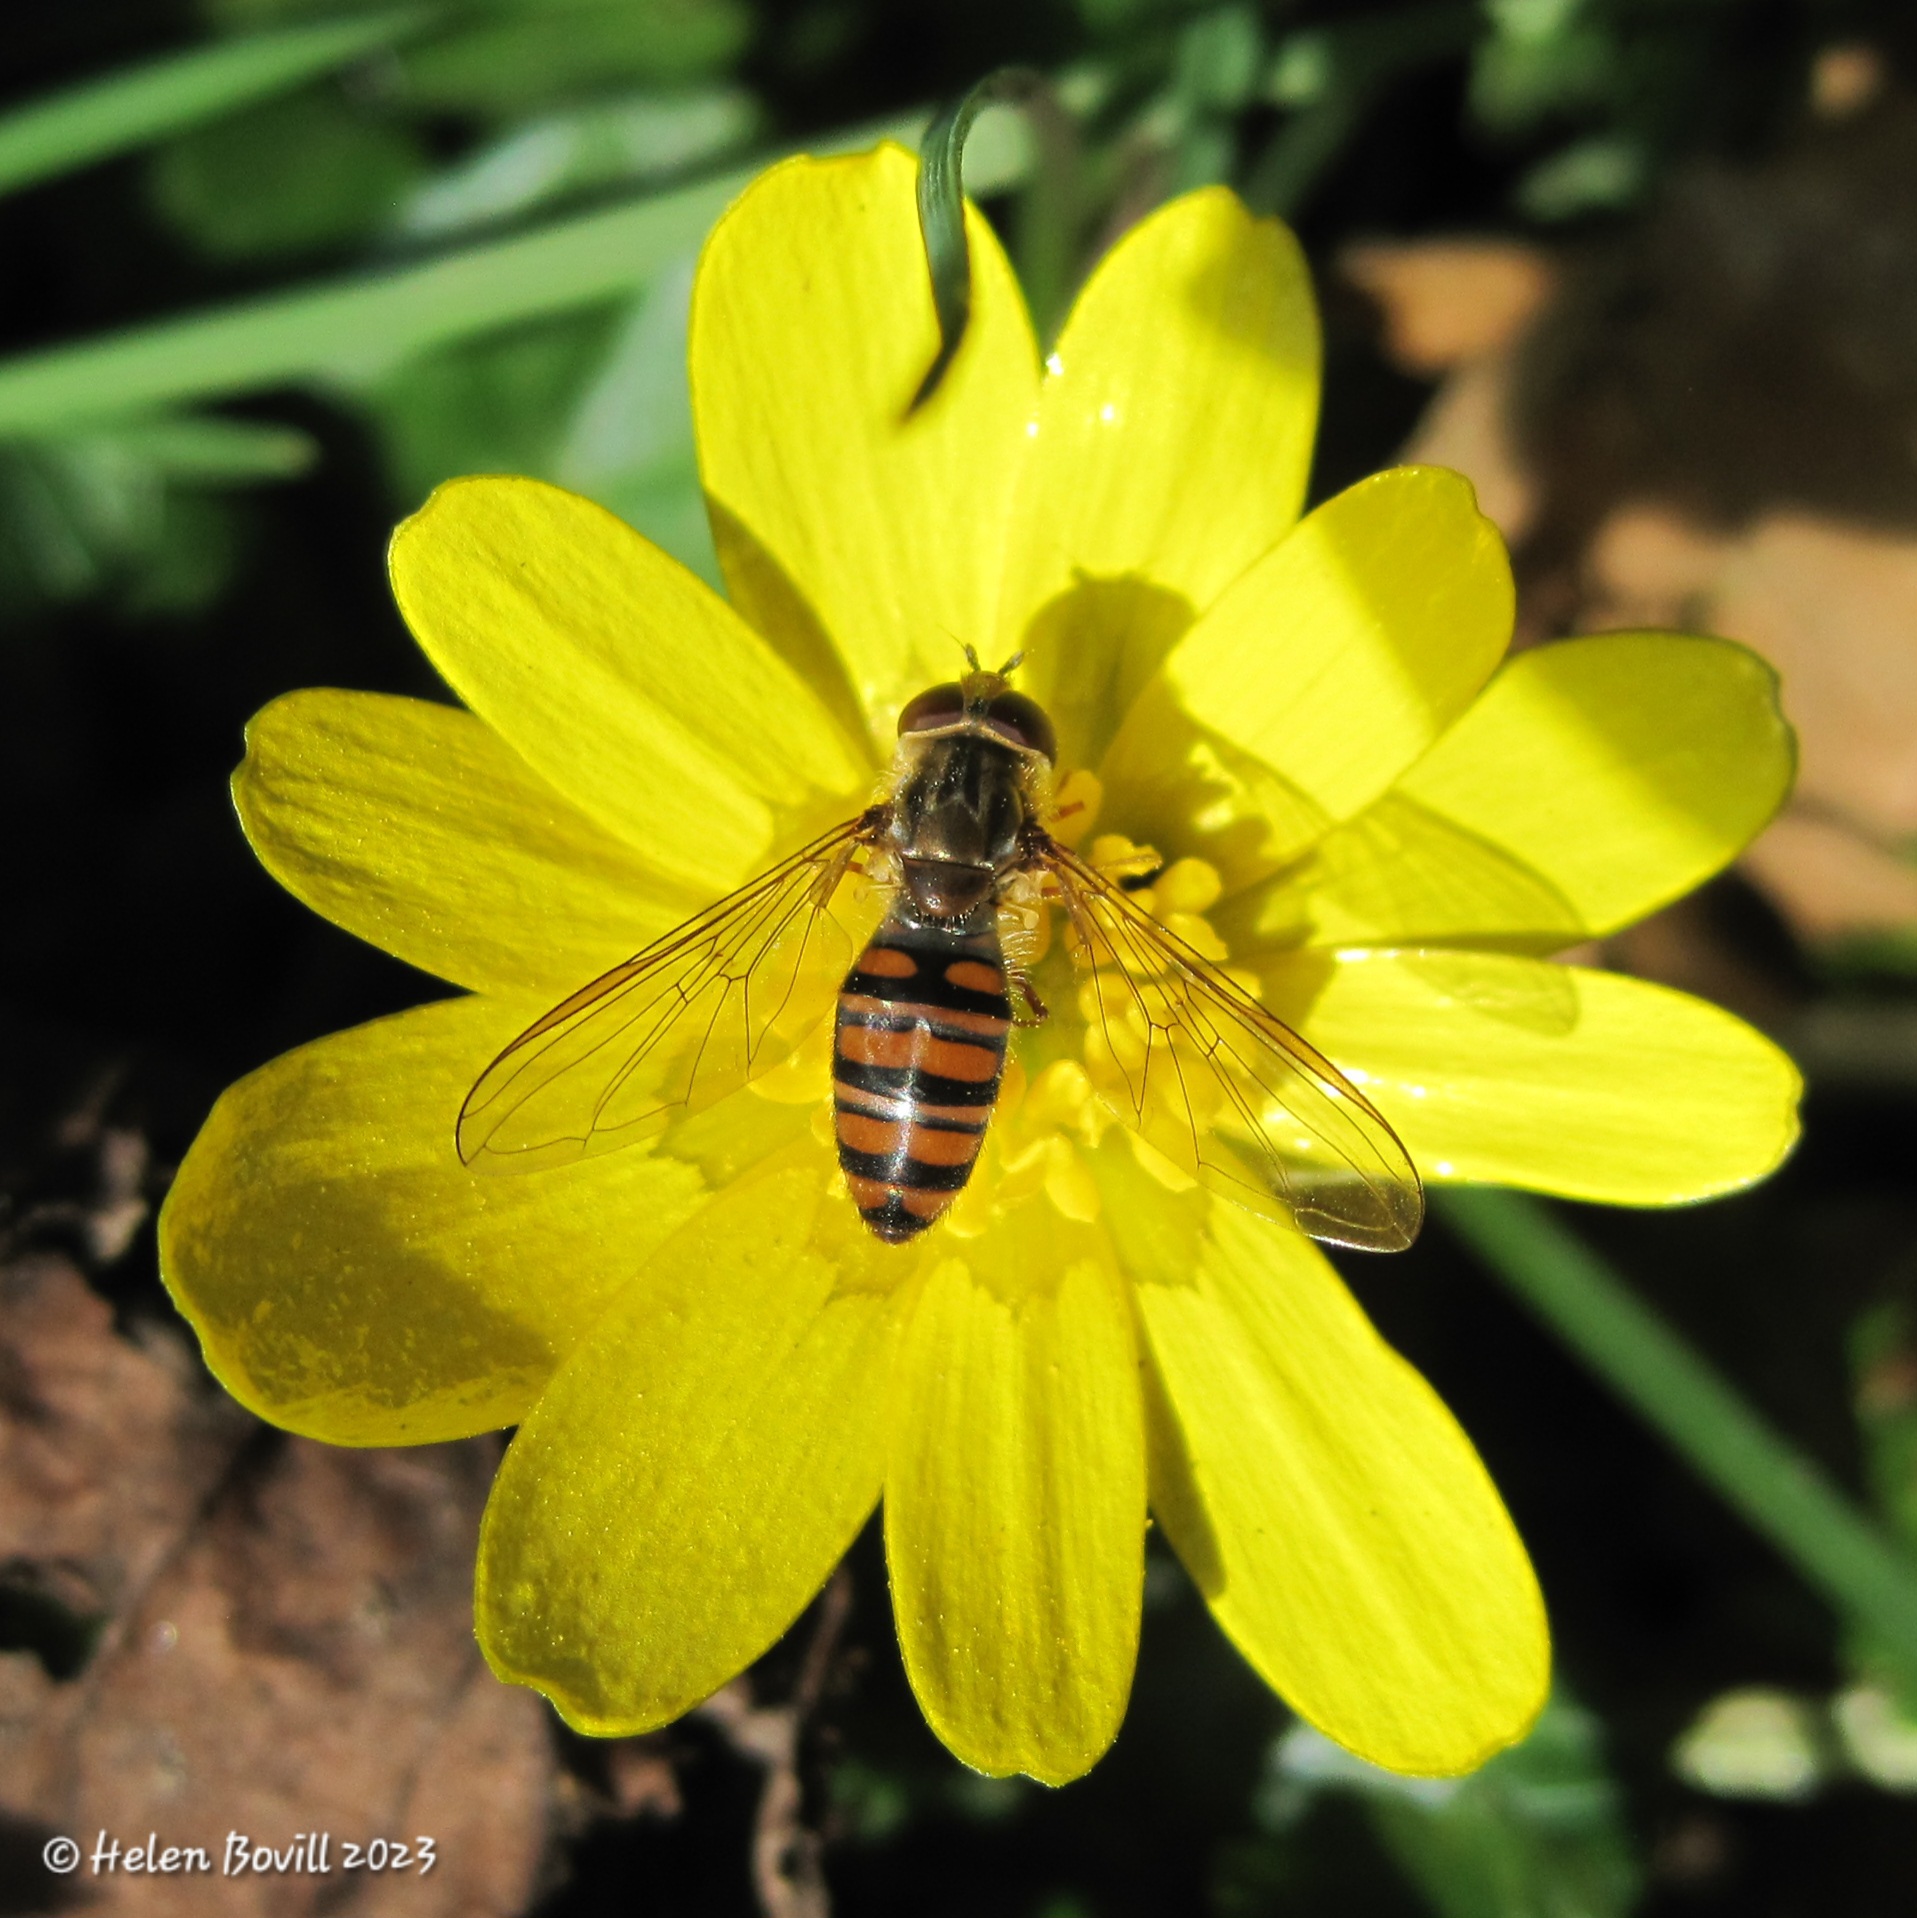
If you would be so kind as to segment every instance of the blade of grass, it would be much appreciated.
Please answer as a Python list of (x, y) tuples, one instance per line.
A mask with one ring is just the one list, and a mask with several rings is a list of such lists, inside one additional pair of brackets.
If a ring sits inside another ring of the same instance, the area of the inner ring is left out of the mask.
[[(0, 436), (45, 433), (81, 422), (287, 384), (361, 385), (419, 350), (459, 337), (626, 294), (696, 247), (715, 219), (767, 162), (763, 160), (672, 191), (551, 223), (533, 231), (412, 265), (278, 294), (0, 362)], [(920, 122), (915, 118), (841, 133), (808, 149), (820, 152), (856, 150), (884, 138), (912, 139)]]
[(431, 20), (431, 12), (415, 7), (220, 41), (109, 75), (17, 108), (0, 119), (0, 193), (9, 192), (121, 153), (283, 91), (396, 40)]
[(1895, 1546), (1818, 1467), (1788, 1443), (1596, 1254), (1535, 1199), (1510, 1191), (1462, 1189), (1434, 1195), (1437, 1211), (1488, 1267), (1623, 1397), (1844, 1616), (1870, 1627), (1909, 1673), (1917, 1678), (1917, 1563)]
[(908, 410), (917, 411), (936, 390), (961, 345), (971, 312), (970, 258), (964, 218), (963, 153), (967, 137), (980, 113), (992, 104), (1020, 104), (1045, 88), (1043, 77), (1029, 68), (1004, 68), (987, 77), (941, 111), (923, 138), (917, 188), (919, 220), (941, 343)]

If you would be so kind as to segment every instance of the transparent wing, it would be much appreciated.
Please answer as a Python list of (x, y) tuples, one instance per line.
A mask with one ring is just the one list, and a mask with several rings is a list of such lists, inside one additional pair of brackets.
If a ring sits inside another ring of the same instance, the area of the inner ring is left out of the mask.
[(1081, 975), (1080, 1002), (1094, 1030), (1087, 1063), (1103, 1099), (1158, 1152), (1209, 1189), (1267, 1215), (1287, 1219), (1315, 1238), (1364, 1249), (1399, 1251), (1413, 1242), (1423, 1220), (1423, 1195), (1415, 1167), (1388, 1123), (1344, 1075), (1225, 974), (1155, 920), (1119, 886), (1056, 843), (1042, 856), (1076, 936), (1074, 948)]
[(854, 851), (870, 836), (869, 816), (863, 815), (832, 830), (560, 1003), (511, 1043), (479, 1078), (461, 1109), (456, 1136), (463, 1161), (492, 1170), (532, 1170), (623, 1147), (714, 1104), (786, 1059), (829, 1010), (851, 958), (851, 940), (828, 908)]

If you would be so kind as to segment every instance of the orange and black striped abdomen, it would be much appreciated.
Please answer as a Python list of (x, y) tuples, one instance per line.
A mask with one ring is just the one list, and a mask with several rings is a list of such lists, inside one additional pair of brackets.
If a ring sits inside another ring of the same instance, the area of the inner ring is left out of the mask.
[(968, 1180), (991, 1116), (1002, 1076), (1011, 1014), (997, 932), (962, 933), (914, 924), (895, 914), (880, 928), (844, 981), (838, 1002), (834, 1058), (836, 1128), (841, 1166), (860, 1214), (881, 1239), (897, 1244), (916, 1236), (947, 1210)]

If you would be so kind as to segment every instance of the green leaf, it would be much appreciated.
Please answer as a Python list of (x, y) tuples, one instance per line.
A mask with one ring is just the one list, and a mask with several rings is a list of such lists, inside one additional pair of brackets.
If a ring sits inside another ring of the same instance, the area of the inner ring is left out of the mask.
[(1289, 109), (1311, 107), (1324, 98), (1334, 80), (1334, 53), (1332, 37), (1321, 28), (1309, 28), (1290, 34), (1280, 44), (1265, 82), (1265, 95), (1272, 104)]
[[(1903, 1299), (1892, 1299), (1876, 1306), (1854, 1321), (1848, 1342), (1855, 1411), (1863, 1447), (1866, 1480), (1876, 1508), (1904, 1549), (1917, 1554), (1917, 1317)], [(1917, 1717), (1917, 1683), (1872, 1630), (1854, 1622), (1847, 1635), (1846, 1662), (1854, 1669), (1896, 1693), (1905, 1711)]]
[(1372, 103), (1369, 93), (1339, 87), (1294, 115), (1275, 133), (1251, 171), (1244, 188), (1244, 197), (1253, 211), (1293, 217), (1354, 137)]
[[(654, 196), (575, 217), (422, 264), (348, 278), (0, 361), (0, 436), (44, 433), (82, 422), (291, 383), (363, 388), (414, 354), (469, 335), (630, 295), (670, 262), (696, 250), (713, 221), (759, 170), (753, 165)], [(809, 143), (814, 152), (858, 150), (884, 138), (912, 139), (919, 123), (915, 116)]]
[(1864, 1443), (1866, 1468), (1874, 1501), (1904, 1546), (1917, 1551), (1917, 1316), (1906, 1303), (1898, 1299), (1876, 1306), (1856, 1320), (1849, 1341), (1857, 1415)]
[(469, 113), (508, 114), (564, 96), (622, 86), (686, 84), (729, 67), (745, 47), (753, 22), (737, 0), (523, 0), (519, 5), (410, 50), (401, 65), (406, 92), (421, 106)]
[(111, 596), (131, 611), (184, 613), (200, 608), (220, 590), (230, 571), (235, 549), (229, 512), (218, 499), (169, 473), (166, 462), (136, 434), (99, 434), (0, 448), (0, 611), (14, 612), (40, 602)]
[(414, 237), (441, 236), (512, 219), (586, 191), (615, 184), (644, 185), (709, 164), (742, 148), (757, 134), (760, 114), (752, 94), (728, 85), (685, 93), (628, 96), (520, 124), (419, 187), (401, 213), (398, 230)]
[(1184, 28), (1177, 40), (1173, 64), (1173, 89), (1190, 109), (1230, 113), (1242, 108), (1252, 97), (1259, 83), (1263, 46), (1258, 16), (1252, 7), (1235, 4), (1200, 16)]
[(1526, 1740), (1462, 1779), (1406, 1779), (1358, 1760), (1304, 1724), (1293, 1725), (1277, 1742), (1261, 1811), (1267, 1823), (1281, 1828), (1295, 1820), (1316, 1795), (1332, 1790), (1361, 1798), (1387, 1848), (1440, 1918), (1625, 1918), (1637, 1899), (1640, 1877), (1623, 1819), (1620, 1796), (1604, 1762), (1599, 1725), (1591, 1714), (1561, 1696), (1553, 1699)]
[(1723, 1798), (1795, 1802), (1810, 1798), (1827, 1782), (1838, 1762), (1821, 1702), (1769, 1687), (1741, 1687), (1712, 1698), (1675, 1743), (1669, 1756), (1674, 1773), (1694, 1788)]
[(510, 471), (548, 478), (600, 501), (685, 564), (716, 584), (718, 573), (699, 478), (686, 367), (687, 326), (693, 265), (689, 255), (664, 272), (622, 313), (599, 310), (564, 316), (455, 344), (407, 362), (364, 395), (399, 503), (410, 509), (444, 478), (475, 471)]
[(552, 465), (551, 477), (599, 500), (684, 564), (717, 585), (719, 572), (700, 484), (687, 373), (687, 337), (693, 265), (690, 257), (657, 279), (632, 308), (595, 376), (579, 397)]
[(199, 48), (91, 82), (12, 111), (0, 120), (0, 192), (10, 191), (136, 148), (289, 89), (417, 30), (432, 15), (409, 7), (357, 19), (302, 26)]
[[(1841, 986), (1886, 979), (1902, 981), (1917, 975), (1917, 925), (1877, 928), (1833, 937), (1812, 955), (1822, 977)], [(1844, 1060), (1854, 1076), (1859, 1071), (1895, 1084), (1910, 1076), (1903, 1062), (1910, 1048), (1886, 1053), (1875, 1046), (1876, 1035), (1866, 1029), (1876, 1022), (1868, 1008), (1858, 1008), (1855, 1020), (1850, 1017), (1851, 1009), (1839, 1002), (1838, 1015), (1848, 1028), (1854, 1025), (1863, 1045), (1856, 1060)], [(1905, 859), (1912, 857), (1907, 846), (1894, 849)]]
[(1917, 1558), (1884, 1533), (1813, 1463), (1784, 1439), (1555, 1214), (1527, 1194), (1462, 1186), (1434, 1195), (1434, 1210), (1494, 1273), (1650, 1424), (1828, 1600), (1850, 1626), (1865, 1629), (1904, 1683), (1917, 1687)]
[(1650, 180), (1649, 156), (1639, 141), (1627, 135), (1604, 136), (1578, 141), (1532, 169), (1521, 182), (1516, 197), (1523, 212), (1540, 221), (1560, 221), (1591, 212), (1610, 212), (1631, 204), (1645, 192)]
[(554, 317), (455, 343), (405, 361), (365, 390), (361, 398), (374, 420), (399, 501), (410, 511), (443, 479), (470, 472), (514, 472), (549, 477), (564, 425), (583, 387), (604, 358), (614, 320), (603, 308)]
[(1468, 96), (1471, 114), (1483, 127), (1503, 135), (1520, 135), (1554, 118), (1586, 112), (1612, 99), (1620, 91), (1622, 76), (1617, 46), (1609, 34), (1596, 28), (1581, 28), (1544, 41), (1512, 37), (1491, 38), (1480, 44), (1473, 61)]
[(1848, 1686), (1831, 1700), (1832, 1729), (1842, 1756), (1856, 1774), (1883, 1789), (1906, 1794), (1917, 1792), (1917, 1709), (1890, 1687), (1867, 1683)]
[(67, 446), (114, 445), (129, 457), (149, 463), (165, 477), (183, 483), (212, 486), (295, 478), (310, 470), (319, 456), (314, 440), (299, 429), (279, 424), (212, 416), (179, 415), (117, 422), (110, 427), (67, 437)]
[(422, 141), (402, 127), (367, 119), (335, 92), (311, 90), (192, 131), (156, 154), (150, 181), (152, 196), (164, 216), (209, 255), (239, 259), (291, 254), (354, 242), (392, 221), (426, 162)]
[(197, 11), (217, 27), (226, 31), (246, 31), (268, 25), (323, 16), (332, 18), (345, 14), (360, 15), (377, 5), (379, 0), (198, 0)]
[(1476, 5), (1434, 0), (1432, 4), (1405, 6), (1294, 34), (1281, 43), (1263, 85), (1267, 99), (1294, 110), (1274, 133), (1244, 179), (1241, 194), (1254, 212), (1294, 216), (1349, 147), (1390, 86), (1406, 72), (1456, 56), (1477, 41), (1484, 23)]

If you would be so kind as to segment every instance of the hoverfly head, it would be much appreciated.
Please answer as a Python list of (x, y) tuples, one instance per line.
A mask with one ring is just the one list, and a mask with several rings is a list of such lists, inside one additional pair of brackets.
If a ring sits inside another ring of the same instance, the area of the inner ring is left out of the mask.
[(981, 732), (1016, 750), (1036, 754), (1055, 763), (1057, 740), (1049, 718), (1035, 700), (1010, 688), (1009, 676), (1022, 661), (1023, 653), (1015, 654), (996, 672), (981, 667), (975, 648), (963, 646), (969, 670), (962, 680), (941, 683), (914, 697), (902, 711), (898, 723), (899, 736), (962, 731)]

